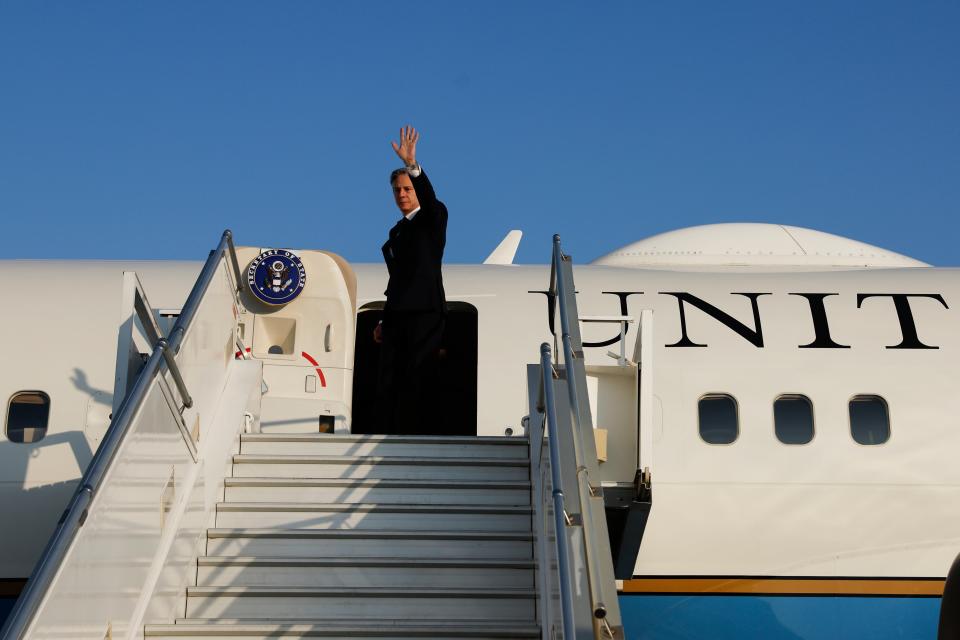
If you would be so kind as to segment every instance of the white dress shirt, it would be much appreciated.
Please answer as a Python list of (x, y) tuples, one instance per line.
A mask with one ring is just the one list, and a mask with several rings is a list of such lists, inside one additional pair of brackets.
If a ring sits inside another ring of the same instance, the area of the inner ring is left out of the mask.
[[(415, 178), (421, 176), (422, 168), (418, 163), (414, 165), (406, 167), (406, 171), (411, 178)], [(420, 208), (419, 205), (417, 208), (408, 213), (404, 214), (405, 218), (409, 221), (413, 219), (415, 215), (419, 212)]]

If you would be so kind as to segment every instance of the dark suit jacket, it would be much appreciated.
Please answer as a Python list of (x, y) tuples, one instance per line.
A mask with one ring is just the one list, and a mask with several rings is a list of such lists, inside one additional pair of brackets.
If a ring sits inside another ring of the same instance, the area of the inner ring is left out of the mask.
[(411, 221), (403, 218), (389, 231), (389, 237), (382, 250), (389, 274), (385, 310), (396, 311), (445, 312), (445, 295), (442, 282), (441, 265), (444, 248), (448, 213), (444, 204), (437, 199), (432, 186), (422, 169), (420, 175), (411, 180), (421, 208)]

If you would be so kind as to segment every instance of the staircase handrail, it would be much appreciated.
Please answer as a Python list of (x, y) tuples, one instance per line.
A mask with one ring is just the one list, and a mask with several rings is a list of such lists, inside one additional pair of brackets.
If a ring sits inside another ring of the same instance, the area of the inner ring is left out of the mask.
[(168, 338), (162, 337), (151, 310), (144, 304), (135, 304), (134, 308), (149, 339), (156, 338), (150, 355), (115, 414), (101, 443), (84, 473), (74, 494), (0, 634), (2, 640), (18, 640), (23, 637), (33, 620), (88, 514), (88, 510), (123, 443), (131, 423), (146, 399), (150, 387), (165, 363), (170, 372), (186, 407), (192, 406), (192, 400), (186, 388), (175, 358), (200, 304), (223, 258), (229, 254), (235, 282), (235, 291), (239, 292), (242, 284), (238, 260), (230, 229), (223, 231), (218, 247), (210, 253), (194, 285)]
[(562, 534), (567, 524), (567, 515), (560, 469), (560, 457), (558, 437), (552, 437), (557, 431), (556, 403), (554, 396), (553, 379), (554, 371), (552, 362), (550, 344), (541, 343), (541, 373), (538, 409), (544, 412), (550, 435), (548, 441), (554, 514), (555, 537), (559, 578), (561, 616), (563, 629), (563, 638), (576, 639), (576, 628), (573, 615), (574, 607), (571, 583), (569, 553), (565, 538)]
[[(570, 323), (570, 309), (576, 314), (575, 290), (573, 285), (572, 264), (571, 258), (562, 253), (560, 237), (557, 233), (553, 238), (552, 273), (553, 279), (550, 288), (558, 303), (561, 326), (561, 339), (569, 400), (574, 423), (574, 451), (581, 508), (588, 514), (591, 509), (590, 498), (592, 494), (584, 454), (582, 409), (579, 400), (578, 387), (586, 388), (585, 371), (574, 367), (575, 358), (582, 360), (583, 354), (578, 325)], [(598, 553), (596, 547), (595, 535), (591, 526), (584, 526), (584, 536), (587, 557), (586, 561), (592, 600), (592, 610), (596, 618), (603, 618), (606, 614), (606, 607), (596, 592), (600, 582), (597, 572)], [(576, 327), (575, 344), (571, 327)], [(583, 517), (584, 523), (592, 522), (591, 518)], [(592, 431), (592, 425), (587, 425)]]
[[(576, 638), (571, 587), (574, 581), (569, 562), (566, 538), (562, 533), (571, 522), (564, 505), (565, 499), (562, 482), (559, 440), (569, 438), (576, 468), (577, 490), (582, 512), (580, 516), (583, 532), (584, 550), (590, 600), (590, 610), (597, 624), (593, 628), (612, 630), (606, 623), (607, 606), (604, 602), (599, 566), (601, 556), (592, 524), (599, 519), (594, 513), (591, 499), (596, 495), (590, 484), (589, 471), (585, 456), (584, 429), (592, 430), (588, 404), (584, 407), (580, 399), (586, 388), (586, 375), (583, 363), (583, 348), (580, 336), (571, 258), (562, 252), (559, 235), (554, 235), (549, 288), (548, 292), (550, 324), (556, 350), (555, 305), (559, 310), (565, 379), (572, 419), (572, 428), (565, 431), (557, 419), (553, 385), (554, 371), (549, 343), (541, 344), (541, 371), (538, 409), (544, 413), (548, 425), (550, 461), (557, 535), (556, 539), (564, 638)], [(601, 520), (606, 514), (599, 514)]]

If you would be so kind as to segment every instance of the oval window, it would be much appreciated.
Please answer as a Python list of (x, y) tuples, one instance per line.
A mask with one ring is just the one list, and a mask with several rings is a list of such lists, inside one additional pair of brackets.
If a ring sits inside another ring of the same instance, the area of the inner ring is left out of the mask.
[(733, 396), (716, 394), (706, 396), (700, 399), (698, 406), (699, 420), (699, 432), (702, 439), (709, 444), (732, 444), (738, 437), (738, 415), (736, 402)]
[(890, 429), (888, 409), (885, 399), (875, 395), (855, 396), (849, 403), (849, 408), (851, 435), (857, 443), (864, 445), (876, 445), (885, 443), (890, 438)]
[(774, 419), (776, 436), (780, 442), (790, 445), (800, 445), (809, 443), (813, 439), (814, 427), (812, 405), (809, 399), (802, 395), (783, 395), (774, 402)]
[(6, 433), (9, 440), (16, 443), (33, 443), (42, 440), (46, 434), (49, 415), (50, 399), (47, 394), (37, 391), (24, 391), (16, 394), (12, 397), (8, 405), (6, 425)]

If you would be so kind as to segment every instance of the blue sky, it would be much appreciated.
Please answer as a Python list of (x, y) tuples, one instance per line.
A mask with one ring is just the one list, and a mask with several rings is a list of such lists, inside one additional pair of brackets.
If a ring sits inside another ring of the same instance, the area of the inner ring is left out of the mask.
[(481, 261), (511, 227), (525, 231), (518, 262), (547, 262), (552, 233), (562, 233), (566, 250), (582, 263), (629, 242), (673, 228), (715, 222), (760, 221), (806, 226), (877, 244), (938, 265), (955, 265), (960, 202), (960, 3), (911, 1), (550, 2), (36, 2), (0, 0), (0, 215), (3, 219), (0, 257), (203, 259), (225, 226), (233, 228), (241, 244), (331, 249), (354, 261), (374, 261), (396, 214), (386, 176), (398, 163), (389, 145), (402, 124), (411, 123), (423, 133), (418, 155), (451, 212), (446, 261)]

